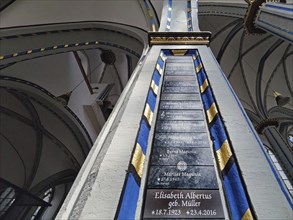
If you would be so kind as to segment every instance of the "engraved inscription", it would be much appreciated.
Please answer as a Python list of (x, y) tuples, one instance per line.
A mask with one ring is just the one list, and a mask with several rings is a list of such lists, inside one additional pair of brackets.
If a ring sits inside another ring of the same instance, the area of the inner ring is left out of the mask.
[(158, 219), (156, 218), (165, 219), (181, 218), (188, 219), (224, 219), (224, 215), (220, 197), (218, 190), (185, 190), (169, 189), (171, 190), (163, 189), (148, 189), (146, 195), (146, 204), (143, 217), (145, 219)]
[(203, 110), (159, 110), (158, 115), (158, 120), (204, 120)]
[(167, 100), (172, 101), (200, 101), (200, 95), (198, 94), (161, 94), (161, 101), (169, 101)]
[(157, 132), (183, 132), (206, 132), (206, 127), (205, 129), (204, 121), (157, 121), (156, 133)]
[(192, 86), (164, 86), (163, 89), (163, 93), (177, 93), (186, 94), (199, 93), (198, 87)]
[(187, 164), (185, 169), (181, 169), (182, 164), (187, 162), (184, 161), (178, 161), (182, 163), (180, 164), (175, 166), (152, 166), (150, 167), (148, 183), (148, 188), (163, 188), (194, 189), (218, 189), (216, 177), (215, 170), (213, 166), (187, 166)]
[(197, 147), (195, 148), (202, 147), (209, 148), (209, 142), (208, 138), (207, 133), (156, 133), (154, 139), (154, 147)]
[(161, 101), (160, 104), (160, 109), (192, 109), (202, 109), (202, 104), (198, 101), (199, 102), (193, 101)]
[(162, 148), (156, 147), (158, 148), (153, 148), (151, 163), (151, 165), (164, 165), (173, 166), (177, 165), (180, 161), (184, 161), (189, 165), (213, 165), (213, 163), (211, 151), (209, 148)]

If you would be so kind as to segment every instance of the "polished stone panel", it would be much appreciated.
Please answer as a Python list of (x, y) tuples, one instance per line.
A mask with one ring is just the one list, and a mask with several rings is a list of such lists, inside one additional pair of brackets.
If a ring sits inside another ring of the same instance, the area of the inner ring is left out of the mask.
[(170, 188), (177, 189), (218, 189), (216, 175), (214, 166), (188, 166), (187, 161), (179, 161), (176, 166), (151, 166), (149, 172), (148, 184), (148, 188), (167, 188), (172, 189)]
[(209, 143), (209, 139), (207, 134), (206, 132), (202, 133), (160, 133), (156, 132), (155, 134), (153, 146), (156, 147), (183, 147), (188, 147), (201, 148), (203, 147), (208, 148), (210, 147)]
[(169, 86), (176, 87), (184, 87), (188, 86), (191, 87), (195, 87), (195, 88), (198, 92), (199, 88), (198, 90), (198, 85), (197, 81), (192, 80), (190, 81), (179, 80), (181, 79), (177, 80), (173, 80), (165, 81), (164, 82), (163, 86), (166, 87), (171, 87)]
[(162, 101), (161, 100), (159, 109), (171, 109), (175, 110), (176, 109), (181, 110), (186, 109), (203, 109), (201, 102), (189, 101)]
[(163, 86), (163, 93), (173, 93), (186, 94), (199, 93), (199, 91), (198, 87), (192, 86)]
[(169, 70), (188, 70), (186, 69), (190, 70), (194, 69), (194, 64), (192, 62), (184, 63), (185, 64), (181, 63), (171, 62), (167, 62), (166, 65), (166, 69)]
[(177, 76), (175, 75), (186, 76), (195, 76), (195, 71), (193, 70), (183, 70), (185, 69), (181, 70), (172, 70), (168, 69), (170, 70), (165, 70), (165, 75), (173, 75)]
[(164, 165), (173, 166), (177, 165), (180, 161), (184, 161), (189, 165), (214, 165), (212, 157), (212, 153), (210, 148), (162, 148), (156, 147), (158, 148), (153, 148), (151, 160), (151, 165)]
[(156, 133), (157, 132), (162, 132), (160, 133), (169, 132), (183, 132), (181, 133), (188, 132), (206, 132), (206, 128), (204, 122), (205, 121), (157, 121)]
[(187, 121), (194, 120), (204, 120), (204, 115), (202, 110), (159, 110), (157, 118), (159, 119), (157, 120), (189, 120)]
[(172, 101), (200, 101), (200, 95), (198, 94), (161, 94), (161, 99), (159, 100), (164, 101), (169, 101), (167, 100)]
[(224, 215), (221, 200), (220, 195), (218, 190), (190, 190), (168, 189), (148, 189), (146, 193), (146, 201), (144, 210), (143, 219), (224, 219)]

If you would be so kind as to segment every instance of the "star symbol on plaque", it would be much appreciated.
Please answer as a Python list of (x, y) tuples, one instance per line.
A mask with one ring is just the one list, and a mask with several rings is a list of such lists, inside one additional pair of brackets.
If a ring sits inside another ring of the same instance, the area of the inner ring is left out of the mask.
[(156, 214), (155, 213), (154, 209), (152, 212), (152, 215)]
[(188, 211), (185, 213), (188, 215), (191, 213)]
[(160, 178), (158, 178), (157, 181), (160, 181)]

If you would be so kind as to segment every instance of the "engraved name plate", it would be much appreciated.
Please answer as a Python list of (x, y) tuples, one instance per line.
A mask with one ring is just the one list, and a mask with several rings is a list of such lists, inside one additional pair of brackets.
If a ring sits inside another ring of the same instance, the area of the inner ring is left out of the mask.
[(180, 161), (184, 161), (189, 165), (214, 165), (210, 148), (153, 148), (151, 160), (151, 165), (164, 165), (173, 166), (177, 165)]
[(188, 166), (185, 161), (179, 161), (176, 166), (151, 166), (149, 171), (148, 184), (148, 188), (162, 188), (191, 189), (218, 189), (217, 181), (214, 166)]
[(146, 194), (146, 198), (144, 211), (143, 218), (146, 219), (212, 219), (224, 219), (224, 215), (219, 192), (218, 190), (185, 190), (169, 189), (171, 190), (163, 189), (148, 189)]
[(194, 86), (163, 86), (163, 93), (184, 93), (186, 94), (199, 93), (199, 91), (198, 87)]
[(157, 147), (196, 147), (194, 148), (203, 147), (209, 148), (209, 141), (207, 133), (156, 133), (154, 139), (154, 148)]
[(164, 76), (164, 83), (171, 81), (177, 81), (190, 82), (194, 84), (198, 85), (197, 81), (197, 77), (195, 75), (193, 76), (183, 76), (185, 77), (179, 76)]
[(200, 101), (200, 95), (198, 94), (161, 94), (161, 101), (169, 101), (167, 100), (172, 101)]
[(160, 109), (192, 109), (203, 109), (201, 102), (191, 101), (161, 101), (160, 104)]
[(172, 86), (177, 87), (184, 87), (189, 86), (197, 88), (198, 91), (198, 85), (196, 81), (180, 81), (182, 80), (174, 81), (176, 80), (172, 81), (166, 81), (165, 79), (164, 83), (164, 87)]
[(158, 116), (158, 120), (204, 120), (203, 110), (159, 110)]
[(193, 70), (172, 70), (168, 69), (168, 71), (166, 68), (165, 73), (165, 75), (174, 75), (189, 76), (194, 76), (195, 78), (195, 71)]
[(183, 132), (181, 133), (188, 132), (206, 132), (206, 128), (204, 122), (205, 121), (157, 121), (156, 133), (157, 132), (162, 132), (160, 133), (169, 132)]
[(167, 63), (166, 66), (166, 71), (173, 70), (180, 71), (185, 70), (189, 70), (194, 71), (194, 64), (192, 63), (187, 63), (183, 65), (180, 63)]

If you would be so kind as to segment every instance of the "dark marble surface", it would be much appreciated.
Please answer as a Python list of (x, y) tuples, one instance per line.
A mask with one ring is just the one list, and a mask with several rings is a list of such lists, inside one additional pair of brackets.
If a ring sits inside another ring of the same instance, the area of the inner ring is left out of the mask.
[(198, 85), (197, 81), (197, 77), (195, 75), (193, 76), (183, 76), (185, 77), (179, 76), (164, 76), (164, 83), (166, 83), (172, 81), (177, 81), (190, 82), (194, 84)]
[(198, 87), (194, 86), (163, 86), (163, 93), (175, 93), (175, 94), (177, 93), (186, 94), (199, 93), (199, 91)]
[(188, 166), (185, 161), (181, 161), (175, 166), (151, 166), (149, 172), (148, 184), (148, 188), (153, 188), (186, 189), (218, 189), (218, 186), (214, 166)]
[(186, 109), (203, 109), (202, 103), (200, 101), (196, 102), (197, 101), (167, 101), (161, 100), (159, 108), (162, 109), (171, 109), (175, 110), (176, 109), (181, 110)]
[(161, 94), (161, 96), (160, 100), (163, 101), (200, 101), (200, 95), (198, 94)]
[(212, 153), (210, 148), (162, 148), (156, 147), (158, 148), (153, 148), (151, 159), (151, 165), (162, 165), (173, 166), (177, 165), (179, 161), (184, 161), (189, 165), (209, 165), (213, 166), (214, 165), (212, 157)]
[(189, 190), (167, 189), (148, 189), (146, 193), (146, 200), (145, 207), (143, 213), (143, 219), (224, 219), (224, 215), (221, 200), (220, 195), (218, 190)]
[(164, 82), (163, 86), (166, 87), (174, 86), (175, 87), (184, 87), (188, 86), (195, 87), (196, 90), (197, 88), (197, 92), (199, 90), (198, 87), (197, 81), (184, 81), (180, 80), (174, 81), (176, 80), (172, 81), (174, 80), (170, 81), (172, 80), (168, 81), (164, 81)]
[(183, 70), (185, 69), (181, 70), (172, 70), (168, 69), (168, 71), (166, 68), (165, 73), (165, 75), (173, 75), (177, 76), (175, 75), (186, 76), (194, 76), (195, 78), (195, 71), (193, 70)]
[(204, 122), (205, 121), (157, 121), (156, 133), (157, 132), (162, 132), (160, 133), (169, 132), (182, 132), (180, 133), (189, 132), (206, 132), (206, 128)]
[(202, 110), (159, 110), (157, 118), (159, 120), (184, 120), (182, 121), (189, 120), (204, 120), (204, 115)]
[(155, 135), (154, 140), (154, 145), (153, 143), (154, 148), (157, 147), (188, 147), (203, 148), (201, 147), (209, 148), (209, 139), (207, 133), (158, 133), (158, 131)]

